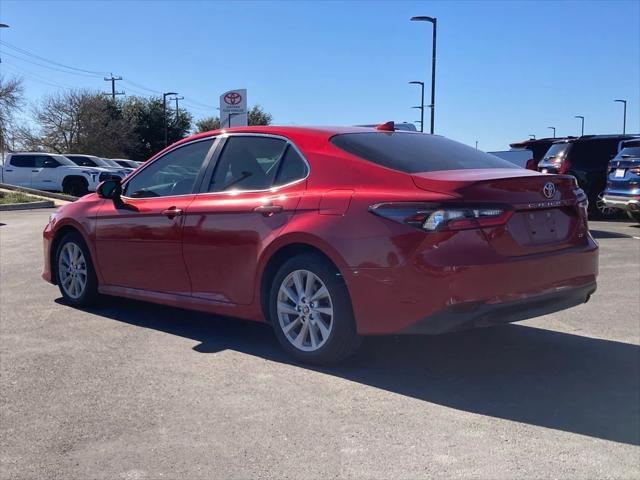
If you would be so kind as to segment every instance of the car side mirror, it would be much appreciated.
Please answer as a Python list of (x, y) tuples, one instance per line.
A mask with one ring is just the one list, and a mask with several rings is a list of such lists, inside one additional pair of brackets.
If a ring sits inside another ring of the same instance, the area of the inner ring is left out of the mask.
[(121, 185), (120, 180), (112, 179), (104, 181), (97, 186), (96, 192), (100, 198), (109, 199), (116, 201), (119, 200), (121, 192)]
[(45, 160), (43, 164), (43, 168), (55, 168), (59, 166), (59, 165), (56, 161), (52, 160)]

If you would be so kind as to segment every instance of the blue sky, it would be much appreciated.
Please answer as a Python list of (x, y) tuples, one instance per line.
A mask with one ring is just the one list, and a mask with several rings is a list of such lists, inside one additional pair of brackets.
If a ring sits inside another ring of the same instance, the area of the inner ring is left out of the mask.
[[(418, 120), (419, 112), (409, 107), (419, 104), (419, 87), (406, 84), (411, 80), (430, 81), (431, 24), (408, 21), (413, 14), (438, 17), (438, 51), (436, 132), (486, 150), (507, 149), (509, 143), (535, 134), (539, 137), (551, 134), (547, 127), (556, 126), (558, 135), (579, 134), (579, 122), (573, 115), (585, 115), (585, 133), (616, 133), (622, 129), (622, 104), (612, 102), (617, 98), (628, 98), (627, 131), (640, 132), (640, 1), (533, 2), (435, 1), (408, 2), (268, 1), (251, 2), (93, 1), (0, 1), (0, 21), (11, 26), (2, 30), (0, 39), (48, 59), (89, 71), (112, 72), (137, 85), (118, 83), (127, 94), (148, 93), (139, 86), (161, 91), (176, 91), (188, 98), (183, 103), (197, 117), (215, 114), (219, 93), (232, 88), (248, 88), (249, 104), (258, 103), (273, 114), (276, 124), (350, 124)], [(56, 90), (58, 85), (106, 90), (110, 87), (101, 77), (79, 76), (51, 70), (8, 56), (16, 52), (2, 45), (2, 74), (23, 74), (29, 101)]]

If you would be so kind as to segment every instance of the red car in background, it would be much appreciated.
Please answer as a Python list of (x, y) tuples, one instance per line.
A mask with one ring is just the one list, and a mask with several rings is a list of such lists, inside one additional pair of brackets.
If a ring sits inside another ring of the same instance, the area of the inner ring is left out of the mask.
[(69, 305), (87, 305), (103, 293), (271, 323), (282, 346), (298, 359), (316, 364), (340, 361), (356, 349), (362, 336), (404, 333), (437, 334), (466, 328), (521, 320), (585, 303), (596, 288), (599, 249), (587, 230), (586, 197), (571, 176), (538, 174), (440, 136), (394, 131), (392, 123), (376, 128), (247, 127), (208, 132), (185, 139), (159, 153), (123, 181), (105, 181), (97, 191), (59, 209), (44, 230), (44, 279), (57, 284)]

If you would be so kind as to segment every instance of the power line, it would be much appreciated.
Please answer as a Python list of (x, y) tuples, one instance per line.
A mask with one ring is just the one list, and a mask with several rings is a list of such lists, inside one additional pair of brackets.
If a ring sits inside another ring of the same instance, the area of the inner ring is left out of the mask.
[(5, 41), (0, 40), (0, 44), (1, 44), (15, 51), (36, 59), (61, 67), (76, 71), (94, 75), (99, 76), (107, 75), (107, 72), (103, 72), (95, 71), (74, 67), (52, 60), (46, 58), (33, 53), (29, 51), (15, 46)]
[(48, 65), (47, 65), (24, 58), (5, 51), (1, 51), (2, 55), (7, 55), (20, 61), (52, 70), (68, 74), (92, 78), (98, 78), (100, 77), (92, 74), (87, 74), (70, 71)]

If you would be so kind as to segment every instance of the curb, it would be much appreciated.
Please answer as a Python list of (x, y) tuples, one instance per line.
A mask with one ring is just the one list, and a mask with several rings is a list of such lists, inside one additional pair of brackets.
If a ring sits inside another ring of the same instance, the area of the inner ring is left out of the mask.
[(49, 208), (54, 207), (54, 202), (51, 200), (44, 200), (46, 201), (41, 201), (25, 203), (20, 203), (0, 205), (0, 211), (28, 210), (33, 209), (45, 208)]
[[(41, 197), (50, 198), (66, 201), (74, 202), (79, 198), (64, 194), (55, 193), (28, 188), (24, 187), (20, 187), (8, 184), (0, 183), (0, 188), (10, 190), (33, 194)], [(33, 208), (39, 208), (38, 206)]]

